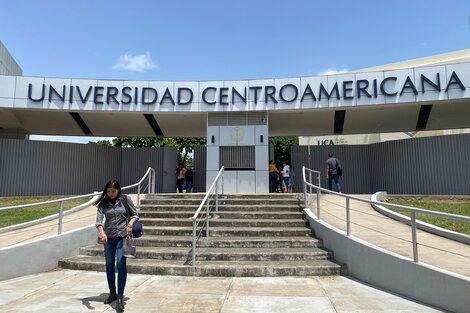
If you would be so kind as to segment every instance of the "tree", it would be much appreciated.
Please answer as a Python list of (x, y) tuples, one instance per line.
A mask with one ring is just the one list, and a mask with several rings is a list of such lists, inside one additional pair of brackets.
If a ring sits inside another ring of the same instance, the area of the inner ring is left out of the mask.
[(170, 146), (177, 147), (178, 153), (178, 163), (186, 167), (189, 165), (188, 155), (193, 151), (195, 147), (206, 146), (206, 138), (191, 138), (187, 137), (175, 138), (156, 138), (134, 137), (118, 137), (113, 140), (113, 146), (120, 147), (157, 147)]
[(126, 148), (135, 147), (153, 147), (174, 146), (178, 146), (173, 138), (157, 138), (135, 137), (116, 137), (112, 142), (114, 147), (122, 147)]
[(100, 140), (102, 141), (92, 142), (88, 142), (88, 144), (92, 144), (102, 146), (112, 146), (112, 143), (110, 141), (106, 140)]
[(277, 165), (281, 165), (283, 161), (291, 165), (290, 153), (290, 149), (292, 145), (298, 145), (298, 137), (294, 136), (290, 136), (288, 137), (270, 137), (269, 142), (274, 148), (274, 160)]
[(174, 140), (176, 141), (178, 149), (178, 163), (181, 164), (186, 167), (189, 165), (188, 159), (187, 158), (189, 153), (191, 153), (194, 149), (196, 147), (206, 146), (207, 142), (206, 143), (206, 138), (198, 138), (183, 137), (179, 138), (175, 138)]

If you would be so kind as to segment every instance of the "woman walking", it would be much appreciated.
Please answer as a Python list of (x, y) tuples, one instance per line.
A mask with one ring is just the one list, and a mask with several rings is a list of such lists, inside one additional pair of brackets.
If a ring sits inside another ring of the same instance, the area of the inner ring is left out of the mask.
[[(124, 310), (123, 296), (127, 278), (127, 274), (126, 257), (123, 256), (123, 238), (132, 233), (132, 229), (133, 223), (139, 219), (135, 206), (129, 197), (121, 194), (121, 187), (118, 181), (112, 180), (106, 184), (103, 192), (99, 198), (95, 203), (98, 207), (97, 211), (96, 224), (99, 233), (100, 241), (104, 243), (104, 248), (106, 268), (106, 273), (109, 290), (109, 296), (103, 303), (108, 304), (116, 300), (116, 310), (120, 311)], [(116, 289), (115, 266), (116, 260), (118, 273), (117, 286), (117, 294)]]

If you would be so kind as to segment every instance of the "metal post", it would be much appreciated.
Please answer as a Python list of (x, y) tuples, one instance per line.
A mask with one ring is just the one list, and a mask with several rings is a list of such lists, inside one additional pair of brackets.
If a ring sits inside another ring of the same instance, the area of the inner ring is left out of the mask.
[(210, 210), (209, 205), (209, 200), (208, 198), (206, 205), (206, 237), (209, 237), (209, 214)]
[(416, 223), (416, 212), (412, 211), (411, 214), (411, 218), (412, 236), (413, 254), (413, 258), (414, 262), (418, 262), (418, 255), (417, 242)]
[[(309, 170), (309, 183), (312, 184), (313, 184), (312, 175), (312, 171)], [(310, 187), (310, 191), (311, 195), (313, 193), (312, 191), (312, 187), (310, 184), (309, 189)]]
[(152, 183), (152, 193), (155, 193), (156, 183), (156, 172), (153, 168), (152, 170), (153, 174)]
[(193, 230), (192, 247), (192, 265), (195, 266), (196, 250), (196, 223), (197, 219), (193, 219)]
[(347, 229), (347, 236), (350, 236), (350, 198), (348, 197), (346, 197), (346, 213)]
[(306, 192), (307, 188), (305, 181), (303, 184), (304, 201), (304, 208), (307, 208), (307, 196)]
[(63, 213), (64, 201), (61, 201), (60, 204), (59, 211), (59, 215), (58, 230), (58, 234), (61, 234), (62, 232), (63, 217)]
[(140, 189), (141, 187), (139, 183), (138, 187), (137, 200), (137, 206), (140, 207)]
[(218, 212), (218, 205), (219, 201), (218, 196), (218, 181), (215, 186), (215, 204), (216, 202), (215, 208), (216, 210), (214, 211)]
[(148, 192), (150, 195), (151, 191), (151, 184), (152, 172), (150, 169), (148, 179)]
[(320, 189), (317, 189), (317, 217), (319, 221), (320, 219)]

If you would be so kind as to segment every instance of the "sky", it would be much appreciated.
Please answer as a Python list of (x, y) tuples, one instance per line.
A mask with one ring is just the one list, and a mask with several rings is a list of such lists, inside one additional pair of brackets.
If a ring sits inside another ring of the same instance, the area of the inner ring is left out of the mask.
[[(370, 0), (341, 1), (293, 0), (238, 0), (234, 1), (204, 0), (145, 1), (97, 0), (66, 1), (62, 0), (2, 0), (0, 4), (0, 39), (23, 70), (23, 76), (134, 80), (224, 80), (280, 78), (322, 75), (376, 66), (470, 48), (470, 0), (396, 0), (392, 1)], [(32, 139), (88, 142), (91, 138), (32, 136)]]

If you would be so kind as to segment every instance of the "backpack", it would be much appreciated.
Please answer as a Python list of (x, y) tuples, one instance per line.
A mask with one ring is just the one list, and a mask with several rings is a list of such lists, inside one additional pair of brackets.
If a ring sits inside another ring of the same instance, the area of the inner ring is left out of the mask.
[(342, 168), (339, 164), (337, 158), (336, 161), (336, 169), (337, 175), (341, 177), (343, 173), (342, 170)]

